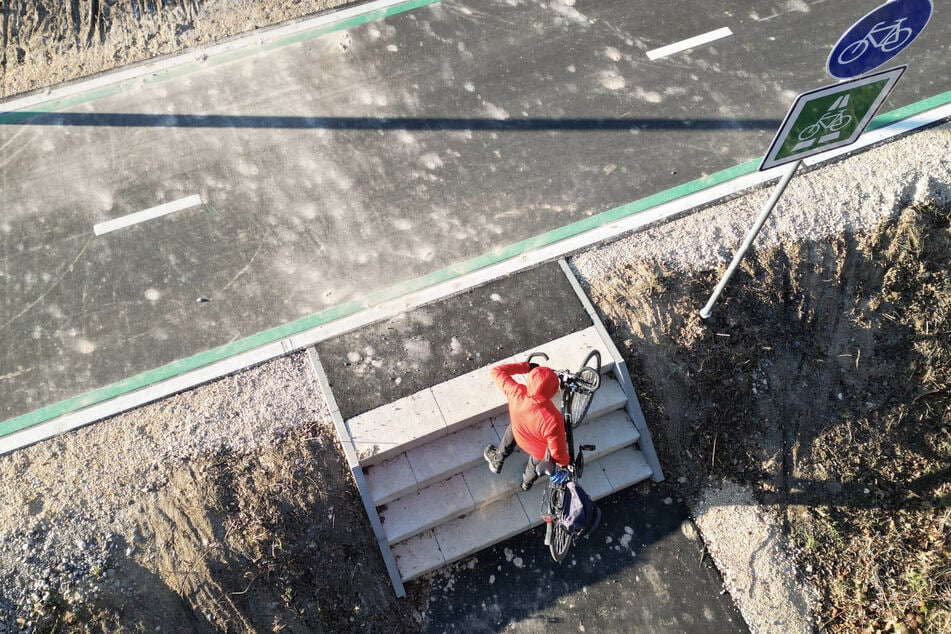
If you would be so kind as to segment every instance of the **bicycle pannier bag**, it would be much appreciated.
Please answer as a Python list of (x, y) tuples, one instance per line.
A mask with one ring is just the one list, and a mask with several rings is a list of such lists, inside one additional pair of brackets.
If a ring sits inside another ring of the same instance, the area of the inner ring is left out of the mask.
[(590, 533), (596, 529), (600, 522), (601, 511), (577, 482), (571, 481), (566, 484), (564, 503), (564, 514), (561, 520), (562, 525), (571, 532), (579, 536)]

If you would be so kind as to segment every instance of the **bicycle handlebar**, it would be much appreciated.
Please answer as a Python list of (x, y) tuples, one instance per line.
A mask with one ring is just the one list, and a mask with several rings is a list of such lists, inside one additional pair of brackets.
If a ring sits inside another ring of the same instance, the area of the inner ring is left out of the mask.
[[(574, 387), (580, 375), (568, 370), (553, 370), (559, 380), (560, 385), (563, 389), (566, 387)], [(527, 363), (533, 363), (533, 359), (540, 358), (547, 362), (550, 358), (546, 353), (539, 351), (528, 354)], [(592, 359), (596, 359), (598, 371), (600, 368), (600, 354), (597, 350), (593, 350), (589, 355), (585, 362), (586, 366)]]
[(543, 352), (534, 352), (529, 354), (527, 361), (528, 363), (532, 363), (532, 359), (536, 357), (541, 357), (546, 363), (549, 359), (549, 356)]

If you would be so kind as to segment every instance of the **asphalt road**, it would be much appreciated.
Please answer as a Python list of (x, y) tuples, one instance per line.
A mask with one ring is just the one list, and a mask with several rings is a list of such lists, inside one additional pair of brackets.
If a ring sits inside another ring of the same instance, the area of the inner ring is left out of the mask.
[[(825, 57), (841, 33), (879, 1), (630, 3), (619, 0), (537, 3), (452, 1), (276, 42), (255, 35), (240, 53), (205, 59), (19, 113), (0, 114), (0, 417), (2, 433), (32, 411), (287, 324), (311, 325), (344, 314), (374, 294), (428, 275), (442, 278), (531, 246), (523, 242), (548, 231), (548, 240), (596, 215), (762, 156), (796, 93), (827, 84)], [(951, 89), (946, 61), (951, 43), (947, 23), (937, 14), (923, 35), (895, 60), (910, 67), (883, 110), (898, 108)], [(197, 195), (198, 205), (97, 236), (96, 225)], [(724, 27), (733, 35), (652, 61), (648, 51)]]

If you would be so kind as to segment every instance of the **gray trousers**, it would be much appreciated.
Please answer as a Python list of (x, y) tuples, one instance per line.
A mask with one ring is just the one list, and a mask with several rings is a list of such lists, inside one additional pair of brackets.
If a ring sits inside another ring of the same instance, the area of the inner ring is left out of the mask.
[[(516, 444), (510, 424), (503, 435), (499, 452), (502, 458), (507, 458), (514, 451)], [(536, 459), (529, 454), (528, 459), (522, 478), (523, 484), (530, 486), (538, 477), (536, 469), (541, 460)]]

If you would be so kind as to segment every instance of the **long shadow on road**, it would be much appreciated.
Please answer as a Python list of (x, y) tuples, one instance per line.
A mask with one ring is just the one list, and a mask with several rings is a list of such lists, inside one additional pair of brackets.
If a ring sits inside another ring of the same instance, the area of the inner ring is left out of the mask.
[(436, 573), (428, 608), (427, 632), (631, 632), (748, 632), (747, 628), (728, 593), (722, 592), (722, 580), (706, 552), (684, 503), (670, 498), (664, 485), (628, 489), (599, 502), (603, 512), (602, 524), (595, 533), (578, 543), (563, 564), (554, 563), (543, 543), (544, 528), (537, 528), (486, 550), (448, 570)]
[(223, 115), (52, 112), (21, 111), (0, 113), (0, 125), (119, 127), (226, 128), (278, 129), (390, 130), (419, 130), (529, 131), (640, 130), (702, 131), (719, 130), (775, 130), (782, 121), (774, 119), (662, 119), (640, 118), (565, 118), (561, 119), (529, 118), (495, 119), (491, 118), (397, 117), (354, 117)]

